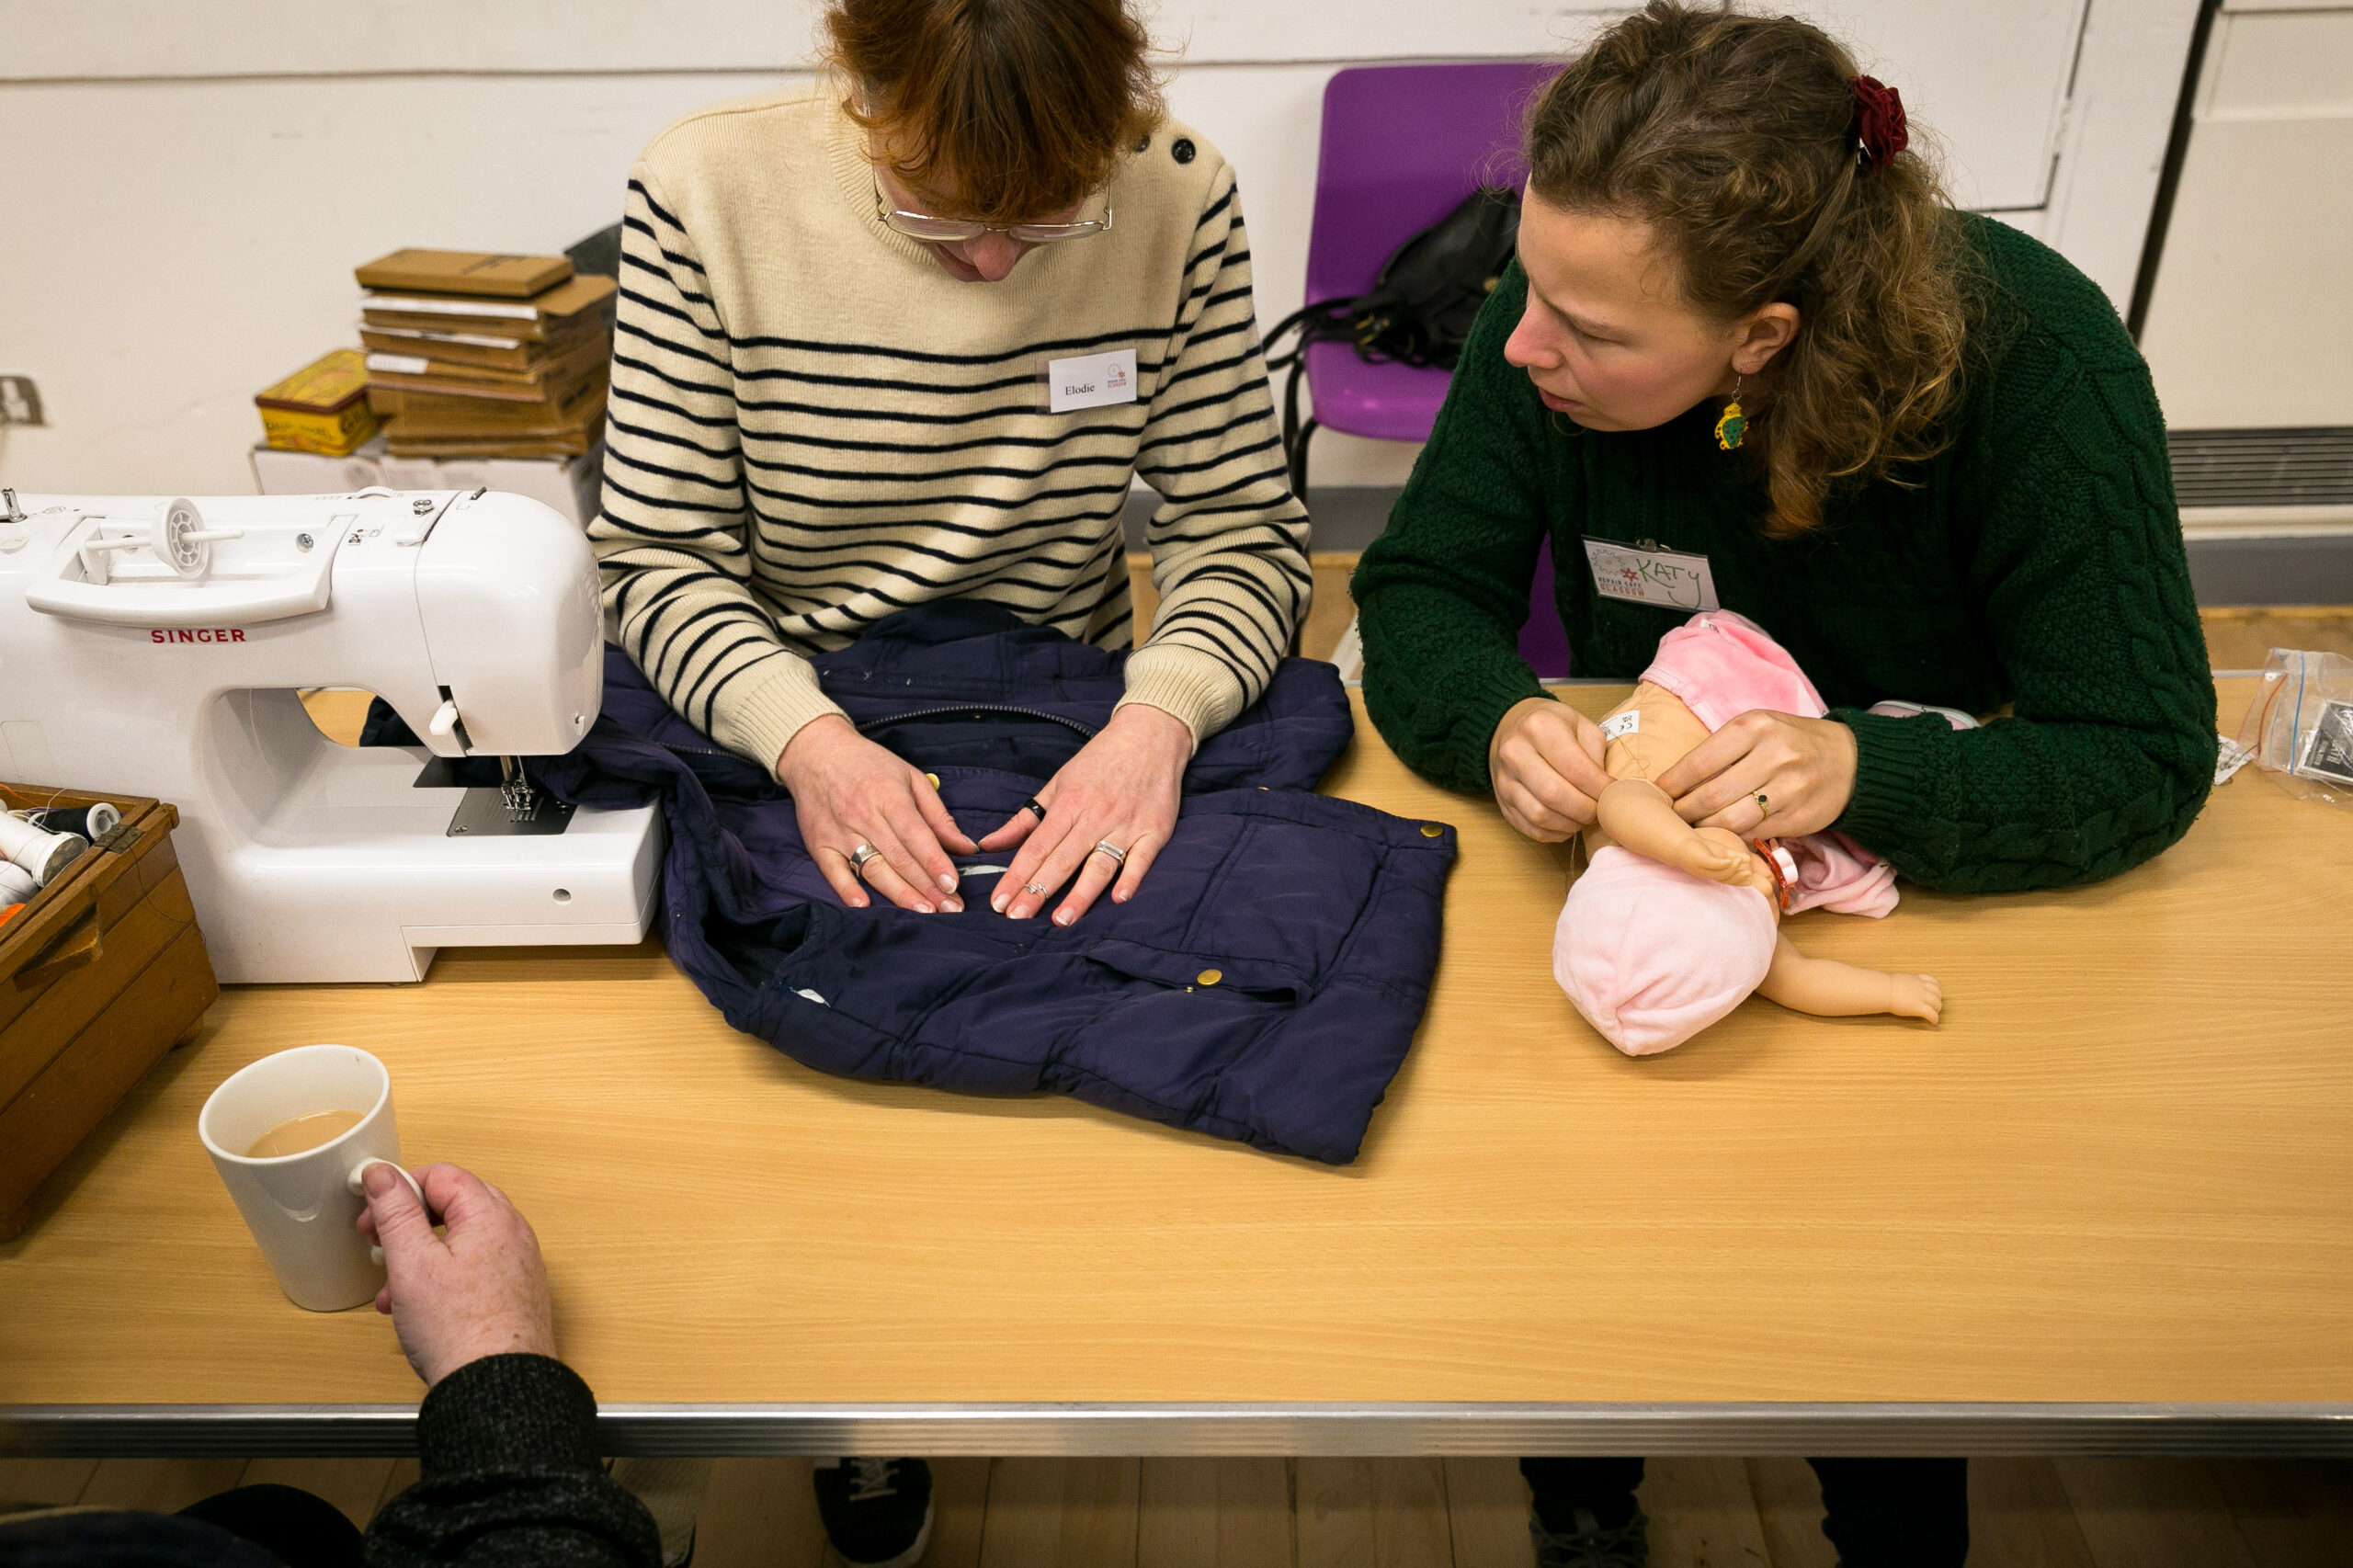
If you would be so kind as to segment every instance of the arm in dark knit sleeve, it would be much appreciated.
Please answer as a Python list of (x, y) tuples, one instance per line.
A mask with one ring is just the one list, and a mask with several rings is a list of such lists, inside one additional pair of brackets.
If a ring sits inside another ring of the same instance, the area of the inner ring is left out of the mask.
[(608, 1477), (595, 1450), (596, 1399), (585, 1382), (561, 1361), (528, 1353), (478, 1358), (447, 1376), (426, 1395), (417, 1421), (423, 1479), (385, 1505), (366, 1533), (369, 1568), (457, 1564), (523, 1568), (559, 1564), (603, 1568), (659, 1568), (662, 1548), (654, 1520), (637, 1497)]
[(1973, 732), (1837, 710), (1858, 736), (1856, 791), (1837, 824), (1924, 885), (1953, 892), (1999, 892), (2086, 883), (2115, 875), (2154, 857), (2185, 834), (2208, 795), (2216, 755), (2215, 698), (2180, 535), (2160, 415), (2145, 367), (2127, 347), (2114, 364), (2079, 368), (2057, 400), (2041, 410), (1984, 516), (1970, 578), (2014, 694), (2013, 713)]
[(1380, 538), (1365, 551), (1351, 584), (1365, 655), (1364, 689), (1368, 713), (1390, 746), (1416, 772), (1445, 786), (1487, 791), (1487, 746), (1497, 722), (1512, 705), (1545, 692), (1517, 648), (1518, 633), (1528, 617), (1535, 560), (1548, 525), (1538, 454), (1545, 415), (1523, 372), (1505, 361), (1503, 348), (1519, 316), (1527, 284), (1515, 262), (1484, 306), (1465, 347), (1430, 439)]

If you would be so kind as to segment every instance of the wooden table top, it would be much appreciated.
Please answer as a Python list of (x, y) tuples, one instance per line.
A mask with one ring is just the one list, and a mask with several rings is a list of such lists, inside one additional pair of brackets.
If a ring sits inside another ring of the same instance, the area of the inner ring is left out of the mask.
[[(1760, 999), (1666, 1057), (1624, 1059), (1578, 1019), (1548, 972), (1566, 858), (1511, 834), (1490, 803), (1423, 784), (1364, 726), (1329, 790), (1461, 829), (1430, 1015), (1353, 1168), (1281, 1159), (1046, 1096), (997, 1101), (824, 1078), (726, 1027), (655, 947), (446, 951), (423, 985), (233, 988), (43, 1191), (27, 1233), (0, 1249), (0, 1403), (411, 1402), (418, 1386), (374, 1313), (308, 1314), (280, 1297), (194, 1133), (201, 1099), (232, 1072), (268, 1051), (324, 1040), (366, 1047), (389, 1063), (408, 1160), (456, 1159), (502, 1184), (536, 1224), (552, 1273), (563, 1350), (607, 1402), (2353, 1401), (2353, 1012), (2342, 989), (2353, 922), (2353, 818), (2243, 773), (2172, 851), (2112, 882), (2068, 892), (1961, 900), (1911, 889), (1884, 923), (1809, 915), (1791, 928), (1808, 952), (1939, 974), (1949, 1002), (1944, 1025), (1797, 1017)], [(1563, 695), (1597, 714), (1620, 693), (1576, 687)]]

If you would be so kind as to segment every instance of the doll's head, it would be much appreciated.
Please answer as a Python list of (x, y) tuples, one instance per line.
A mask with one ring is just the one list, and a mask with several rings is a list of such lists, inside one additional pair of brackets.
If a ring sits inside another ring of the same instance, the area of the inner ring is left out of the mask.
[(1572, 886), (1555, 928), (1554, 975), (1582, 1016), (1621, 1051), (1637, 1056), (1668, 1051), (1726, 1015), (1763, 982), (1776, 947), (1777, 915), (1772, 900), (1754, 887), (1703, 880), (1613, 845), (1595, 852), (1590, 866)]

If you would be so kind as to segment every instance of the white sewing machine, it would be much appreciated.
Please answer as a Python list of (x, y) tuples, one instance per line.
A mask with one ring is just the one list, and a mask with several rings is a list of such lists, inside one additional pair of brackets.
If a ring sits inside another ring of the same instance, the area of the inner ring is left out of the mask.
[[(181, 811), (176, 844), (216, 971), (226, 983), (418, 981), (442, 946), (636, 942), (647, 928), (664, 845), (658, 808), (574, 810), (528, 784), (513, 759), (569, 752), (599, 712), (603, 649), (595, 560), (579, 528), (545, 506), (513, 494), (374, 490), (307, 497), (134, 498), (0, 494), (0, 778), (162, 798)], [(352, 687), (381, 695), (424, 741), (421, 746), (347, 747), (325, 738), (302, 706), (298, 687)]]

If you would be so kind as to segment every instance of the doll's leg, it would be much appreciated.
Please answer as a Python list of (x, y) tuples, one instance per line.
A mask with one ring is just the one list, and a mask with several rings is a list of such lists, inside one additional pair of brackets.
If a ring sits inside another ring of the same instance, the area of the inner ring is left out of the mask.
[(1788, 1008), (1818, 1016), (1849, 1016), (1885, 1013), (1919, 1017), (1933, 1024), (1939, 1020), (1942, 1000), (1941, 985), (1934, 977), (1918, 974), (1887, 973), (1831, 960), (1806, 958), (1782, 935), (1777, 937), (1774, 957), (1757, 993)]
[(1734, 836), (1726, 832), (1697, 830), (1677, 816), (1671, 799), (1647, 779), (1619, 779), (1604, 790), (1597, 803), (1598, 824), (1616, 844), (1695, 876), (1737, 885), (1752, 881), (1751, 852)]

